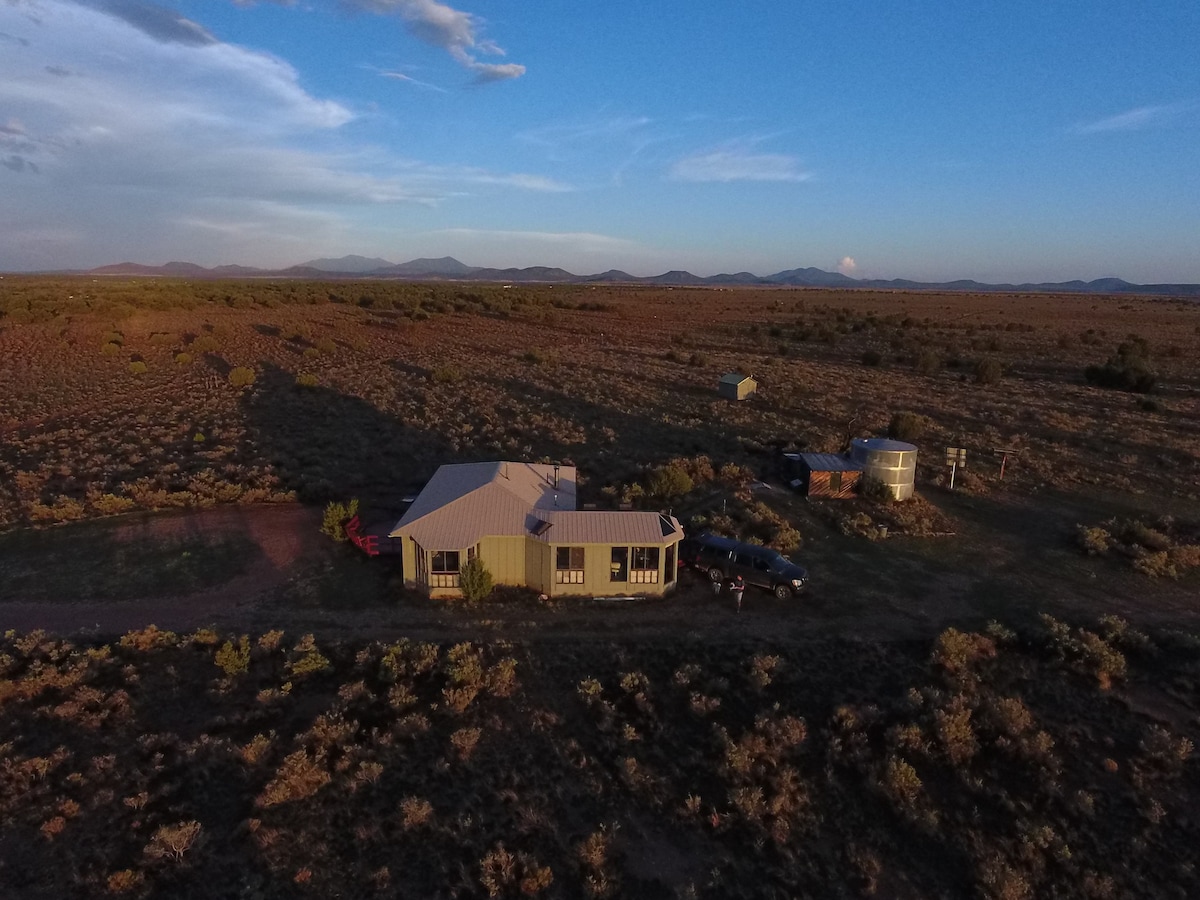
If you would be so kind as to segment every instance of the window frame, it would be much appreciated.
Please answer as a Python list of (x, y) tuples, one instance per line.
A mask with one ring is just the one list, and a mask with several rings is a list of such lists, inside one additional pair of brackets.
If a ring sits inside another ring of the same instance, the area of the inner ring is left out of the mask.
[(651, 545), (629, 547), (629, 561), (628, 582), (636, 584), (658, 584), (660, 580), (662, 553), (662, 548)]
[[(585, 583), (585, 548), (581, 546), (569, 546), (565, 545), (555, 547), (555, 583), (559, 585), (581, 585)], [(563, 555), (566, 551), (566, 566), (563, 565)]]
[[(462, 555), (461, 550), (440, 550), (430, 552), (429, 574), (431, 587), (438, 588), (458, 588), (460, 584), (461, 559)], [(455, 565), (450, 569), (450, 559), (452, 555)], [(440, 565), (439, 569), (439, 557), (441, 557)]]

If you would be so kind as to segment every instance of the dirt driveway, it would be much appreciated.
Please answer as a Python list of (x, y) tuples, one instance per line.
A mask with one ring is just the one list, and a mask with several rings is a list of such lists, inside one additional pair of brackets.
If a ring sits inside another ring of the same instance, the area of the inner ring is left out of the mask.
[[(0, 627), (26, 631), (39, 628), (58, 633), (120, 634), (152, 623), (178, 632), (203, 627), (258, 633), (275, 628), (340, 637), (462, 639), (751, 640), (772, 641), (823, 634), (866, 640), (919, 638), (949, 626), (980, 627), (991, 619), (1012, 623), (1032, 621), (1040, 611), (1078, 622), (1093, 622), (1103, 614), (1116, 614), (1138, 623), (1191, 627), (1200, 624), (1195, 574), (1180, 581), (1147, 579), (1117, 561), (1084, 558), (1071, 543), (1073, 525), (1113, 514), (1113, 501), (1011, 494), (984, 497), (942, 494), (933, 498), (957, 525), (953, 538), (893, 537), (877, 542), (843, 535), (800, 503), (795, 520), (806, 540), (798, 557), (810, 568), (813, 590), (801, 600), (784, 602), (754, 588), (746, 594), (745, 610), (737, 615), (728, 596), (715, 597), (702, 577), (682, 572), (679, 591), (667, 599), (634, 602), (574, 601), (540, 603), (528, 596), (471, 607), (430, 601), (402, 589), (394, 561), (367, 558), (351, 548), (335, 545), (319, 533), (319, 511), (294, 505), (228, 507), (182, 513), (136, 515), (120, 520), (113, 534), (120, 541), (204, 541), (211, 538), (245, 540), (253, 551), (236, 572), (202, 589), (142, 596), (135, 600), (23, 601), (14, 597), (0, 603)], [(84, 531), (95, 522), (65, 527)]]
[[(319, 532), (320, 512), (294, 504), (255, 506), (229, 506), (186, 512), (133, 514), (103, 523), (105, 538), (117, 545), (157, 545), (167, 547), (204, 546), (206, 542), (220, 540), (245, 541), (250, 551), (234, 573), (206, 573), (213, 586), (199, 590), (127, 600), (24, 600), (18, 597), (0, 599), (0, 627), (20, 632), (40, 629), (65, 634), (80, 632), (122, 633), (151, 624), (174, 630), (183, 630), (209, 624), (233, 622), (312, 561), (335, 549)], [(98, 523), (83, 523), (52, 530), (77, 533), (78, 541), (92, 540)], [(29, 563), (34, 569), (56, 564), (54, 559), (39, 560), (35, 549)]]

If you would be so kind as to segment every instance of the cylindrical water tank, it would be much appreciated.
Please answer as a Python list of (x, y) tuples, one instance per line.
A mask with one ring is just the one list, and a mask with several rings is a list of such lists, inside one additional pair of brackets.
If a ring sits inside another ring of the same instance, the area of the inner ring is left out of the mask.
[(857, 438), (851, 442), (851, 458), (863, 464), (864, 477), (872, 478), (884, 484), (896, 500), (905, 500), (912, 496), (914, 489), (917, 452), (917, 447), (909, 443), (883, 438)]

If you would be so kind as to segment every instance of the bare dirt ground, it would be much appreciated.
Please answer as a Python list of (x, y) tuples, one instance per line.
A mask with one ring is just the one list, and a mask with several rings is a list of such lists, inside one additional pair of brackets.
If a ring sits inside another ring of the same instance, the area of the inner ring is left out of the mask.
[(816, 504), (794, 498), (795, 520), (806, 540), (796, 558), (811, 569), (812, 589), (806, 597), (785, 603), (752, 588), (739, 615), (726, 595), (715, 596), (700, 575), (682, 571), (679, 591), (667, 600), (539, 602), (526, 595), (470, 606), (433, 602), (401, 589), (395, 561), (363, 557), (347, 546), (337, 546), (319, 534), (319, 511), (292, 504), (216, 508), (188, 513), (144, 514), (130, 517), (115, 530), (126, 541), (212, 535), (243, 536), (259, 549), (245, 570), (214, 587), (189, 593), (119, 602), (34, 603), (10, 602), (0, 605), (0, 625), (22, 632), (38, 628), (59, 633), (119, 634), (151, 624), (178, 631), (210, 626), (225, 631), (262, 632), (276, 628), (331, 636), (381, 638), (403, 635), (426, 639), (574, 639), (639, 640), (680, 637), (696, 640), (774, 640), (822, 635), (886, 641), (930, 636), (949, 626), (978, 627), (992, 619), (1010, 622), (1031, 619), (1041, 612), (1088, 622), (1110, 613), (1142, 623), (1183, 627), (1200, 623), (1195, 578), (1153, 581), (1114, 562), (1087, 558), (1070, 544), (1075, 522), (1095, 520), (1094, 506), (1111, 512), (1113, 499), (998, 493), (971, 497), (930, 487), (926, 495), (955, 523), (955, 534), (936, 538), (895, 537), (877, 542), (841, 534), (817, 513)]
[(163, 628), (181, 630), (210, 623), (234, 621), (261, 598), (295, 575), (301, 562), (327, 551), (318, 529), (319, 513), (295, 504), (278, 505), (221, 507), (185, 513), (135, 514), (124, 518), (114, 531), (118, 540), (129, 542), (211, 536), (244, 536), (259, 549), (245, 570), (211, 588), (192, 593), (115, 602), (35, 603), (15, 601), (0, 605), (0, 624), (18, 632), (38, 629), (67, 634), (80, 632), (121, 633), (153, 623)]

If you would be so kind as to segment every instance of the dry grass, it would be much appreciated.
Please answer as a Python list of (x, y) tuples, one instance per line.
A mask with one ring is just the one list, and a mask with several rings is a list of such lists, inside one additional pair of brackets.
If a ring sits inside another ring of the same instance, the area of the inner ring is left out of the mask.
[[(915, 294), (842, 291), (531, 287), (512, 294), (488, 288), (397, 286), (395, 290), (442, 293), (401, 311), (351, 305), (360, 284), (157, 285), (154, 303), (191, 305), (190, 309), (136, 309), (128, 295), (150, 290), (139, 283), (4, 279), (0, 328), (1, 525), (62, 520), (116, 511), (125, 503), (149, 508), (300, 498), (325, 500), (408, 487), (448, 460), (505, 456), (576, 461), (599, 485), (629, 480), (677, 455), (762, 466), (762, 451), (782, 442), (813, 450), (837, 450), (848, 432), (880, 435), (900, 410), (928, 418), (923, 447), (966, 446), (980, 478), (995, 480), (994, 446), (1022, 450), (1008, 474), (1018, 482), (1105, 486), (1193, 499), (1200, 495), (1200, 307), (1175, 300)], [(1083, 372), (1133, 332), (1146, 339), (1161, 384), (1153, 401), (1086, 385)], [(93, 294), (93, 312), (72, 308), (43, 323), (16, 324), (13, 309), (36, 293)], [(731, 405), (715, 397), (715, 379), (738, 366), (756, 372), (763, 385), (759, 398)], [(995, 384), (976, 384), (974, 363), (986, 357), (1001, 362), (1004, 376)], [(280, 291), (321, 303), (281, 306)], [(923, 457), (925, 479), (938, 474), (935, 451)], [(254, 384), (235, 388), (230, 374), (253, 372)], [(946, 364), (932, 369), (917, 364), (932, 351)], [(145, 362), (145, 374), (129, 375), (130, 358)], [(883, 364), (862, 365), (863, 353), (874, 350)], [(181, 351), (195, 357), (190, 366), (175, 363)], [(700, 366), (681, 361), (696, 352), (705, 358)]]

